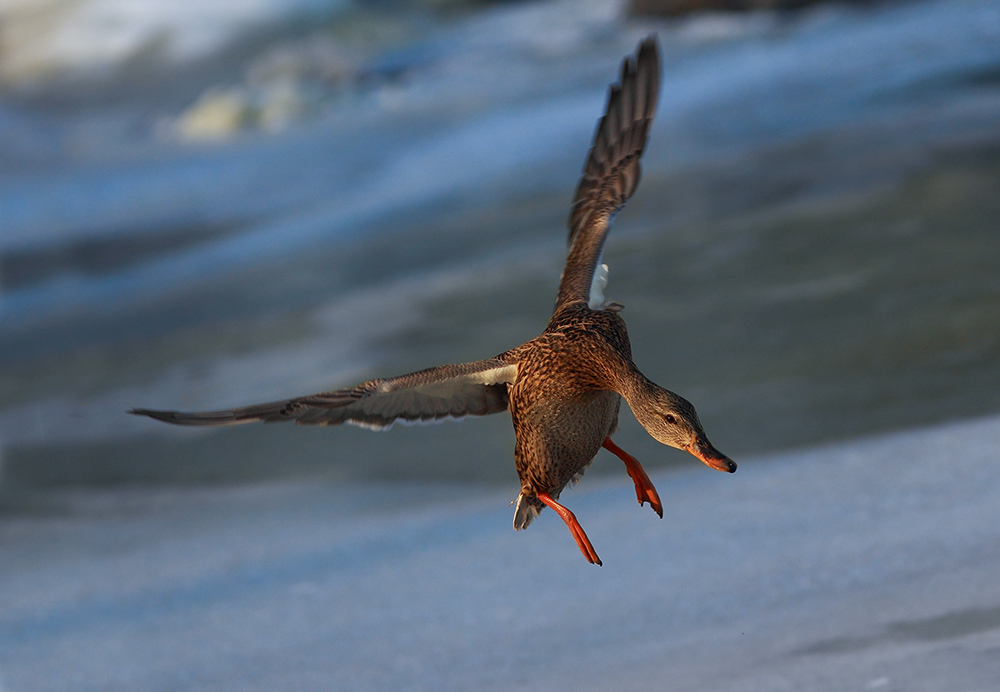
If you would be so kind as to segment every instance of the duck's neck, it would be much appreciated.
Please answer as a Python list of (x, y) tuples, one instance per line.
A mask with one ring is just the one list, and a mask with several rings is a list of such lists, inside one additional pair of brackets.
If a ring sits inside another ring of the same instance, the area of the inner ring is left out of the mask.
[(621, 380), (623, 384), (619, 392), (626, 401), (636, 418), (645, 429), (652, 434), (652, 427), (658, 406), (657, 402), (665, 390), (654, 383), (646, 377), (633, 365), (630, 370)]

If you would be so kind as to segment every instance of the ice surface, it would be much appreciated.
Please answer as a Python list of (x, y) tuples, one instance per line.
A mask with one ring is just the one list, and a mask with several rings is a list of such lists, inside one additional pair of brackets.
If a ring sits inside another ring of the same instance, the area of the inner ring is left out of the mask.
[(636, 505), (628, 478), (583, 483), (563, 498), (585, 526), (606, 566), (586, 565), (561, 521), (548, 511), (526, 532), (511, 531), (509, 502), (517, 488), (497, 492), (452, 486), (341, 486), (286, 484), (224, 490), (114, 491), (65, 497), (61, 511), (5, 518), (0, 525), (0, 675), (6, 692), (53, 690), (482, 690), (978, 690), (995, 689), (1000, 679), (1000, 478), (996, 472), (1000, 418), (989, 418), (764, 458), (741, 459), (739, 472), (729, 477), (698, 467), (653, 478), (665, 503), (664, 521)]

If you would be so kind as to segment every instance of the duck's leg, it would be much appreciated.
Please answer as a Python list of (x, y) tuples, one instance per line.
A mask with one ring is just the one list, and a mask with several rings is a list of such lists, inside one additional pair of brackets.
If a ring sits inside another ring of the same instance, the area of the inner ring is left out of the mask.
[(589, 539), (573, 513), (554, 499), (547, 493), (539, 492), (535, 494), (539, 500), (557, 512), (567, 525), (577, 544), (586, 559), (591, 563), (601, 566), (602, 563)]
[(602, 445), (606, 449), (620, 458), (625, 464), (628, 473), (634, 481), (638, 501), (640, 505), (647, 501), (662, 520), (663, 514), (662, 504), (656, 490), (645, 471), (637, 460), (617, 446), (610, 437), (606, 437)]

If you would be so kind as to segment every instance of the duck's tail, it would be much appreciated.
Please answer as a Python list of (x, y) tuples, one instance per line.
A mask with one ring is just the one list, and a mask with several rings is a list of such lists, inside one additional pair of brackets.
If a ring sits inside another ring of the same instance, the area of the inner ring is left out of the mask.
[(514, 531), (525, 529), (532, 523), (544, 506), (540, 501), (533, 497), (529, 498), (522, 493), (520, 493), (516, 501), (516, 506), (514, 516), (513, 525)]

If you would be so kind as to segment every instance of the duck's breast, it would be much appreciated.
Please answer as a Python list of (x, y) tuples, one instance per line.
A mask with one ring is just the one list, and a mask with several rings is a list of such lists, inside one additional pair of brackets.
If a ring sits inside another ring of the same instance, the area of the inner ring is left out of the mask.
[(548, 398), (537, 402), (526, 411), (514, 411), (517, 446), (515, 453), (517, 469), (524, 488), (534, 491), (546, 491), (556, 496), (572, 479), (585, 471), (601, 448), (605, 437), (611, 433), (616, 422), (621, 399), (617, 392), (593, 391), (564, 397)]

